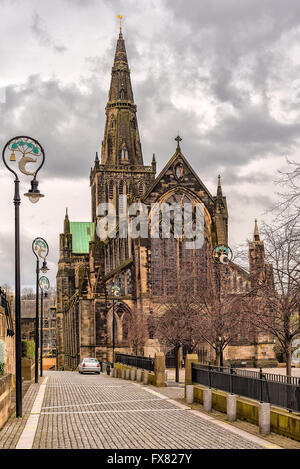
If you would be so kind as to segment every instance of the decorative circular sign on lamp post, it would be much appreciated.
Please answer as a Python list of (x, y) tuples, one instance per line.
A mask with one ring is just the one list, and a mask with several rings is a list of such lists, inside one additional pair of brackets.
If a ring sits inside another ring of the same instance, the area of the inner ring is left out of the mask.
[(34, 239), (33, 244), (33, 250), (36, 255), (37, 253), (39, 257), (43, 259), (44, 259), (47, 257), (49, 250), (49, 248), (47, 242), (42, 238), (38, 237)]
[(50, 286), (50, 283), (48, 278), (44, 276), (41, 276), (39, 280), (39, 284), (40, 288), (44, 291), (49, 290)]
[(33, 176), (31, 183), (31, 189), (24, 195), (27, 196), (32, 203), (36, 203), (40, 198), (45, 196), (38, 191), (38, 182), (36, 178), (38, 172), (44, 164), (45, 156), (43, 148), (38, 141), (30, 137), (22, 136), (20, 137), (15, 137), (6, 144), (3, 150), (3, 160), (6, 167), (17, 177), (17, 172), (19, 171), (23, 174), (29, 176)]
[(117, 297), (120, 296), (120, 289), (119, 287), (114, 285), (112, 288), (112, 291), (113, 295)]
[(233, 256), (231, 248), (229, 246), (222, 244), (217, 246), (216, 247), (213, 252), (215, 260), (220, 262), (222, 264), (227, 264), (231, 261)]

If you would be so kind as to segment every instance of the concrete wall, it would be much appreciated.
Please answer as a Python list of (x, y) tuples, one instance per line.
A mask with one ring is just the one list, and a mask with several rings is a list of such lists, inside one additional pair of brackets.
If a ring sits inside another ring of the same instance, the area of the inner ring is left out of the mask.
[[(300, 442), (300, 415), (292, 412), (291, 413), (283, 409), (271, 405), (271, 432), (277, 433)], [(259, 402), (254, 400), (249, 399), (238, 396), (237, 399), (237, 419), (247, 421), (258, 426), (258, 416)], [(227, 393), (219, 390), (212, 389), (212, 408), (222, 412), (226, 413), (226, 405)], [(194, 385), (194, 401), (203, 404), (203, 394), (205, 387), (200, 385)]]
[(9, 417), (9, 413), (11, 401), (11, 389), (12, 377), (11, 373), (6, 375), (0, 377), (0, 430), (4, 425)]
[[(115, 363), (114, 366), (118, 371), (118, 378), (121, 378), (121, 371), (129, 369), (129, 370), (133, 369), (137, 369), (134, 367), (132, 367), (118, 363)], [(148, 384), (155, 385), (155, 376), (154, 372), (149, 372), (148, 379)], [(144, 370), (142, 370), (141, 383), (143, 383), (144, 374)]]

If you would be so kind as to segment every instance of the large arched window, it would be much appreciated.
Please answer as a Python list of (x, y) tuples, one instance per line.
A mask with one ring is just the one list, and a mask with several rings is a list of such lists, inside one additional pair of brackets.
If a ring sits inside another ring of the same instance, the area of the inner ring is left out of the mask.
[[(155, 296), (174, 296), (184, 281), (188, 281), (192, 285), (195, 292), (205, 287), (207, 275), (207, 243), (203, 234), (206, 229), (210, 229), (210, 219), (208, 213), (204, 212), (204, 227), (202, 223), (202, 231), (203, 239), (199, 236), (201, 242), (193, 244), (192, 232), (196, 227), (196, 215), (200, 217), (196, 204), (203, 204), (187, 191), (181, 189), (164, 196), (159, 203), (165, 204), (164, 206), (160, 205), (160, 211), (154, 223), (151, 214), (151, 229), (156, 230), (156, 237), (151, 236), (151, 280), (152, 294)], [(203, 216), (200, 222), (203, 223)]]

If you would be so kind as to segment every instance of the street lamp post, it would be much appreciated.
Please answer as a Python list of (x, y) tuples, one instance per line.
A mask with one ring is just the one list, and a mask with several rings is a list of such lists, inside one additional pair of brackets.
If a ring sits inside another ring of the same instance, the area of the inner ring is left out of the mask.
[(119, 297), (120, 295), (120, 289), (118, 286), (114, 285), (112, 288), (113, 300), (113, 311), (112, 330), (112, 366), (114, 369), (114, 358), (115, 340), (115, 297)]
[[(45, 272), (49, 270), (47, 266), (46, 260), (47, 254), (48, 256), (49, 248), (47, 243), (42, 237), (38, 237), (33, 240), (32, 246), (32, 250), (36, 258), (36, 307), (35, 330), (35, 383), (38, 383), (38, 375), (39, 359), (38, 355), (39, 339), (39, 287), (40, 289), (39, 282), (39, 277), (40, 271)], [(43, 261), (42, 268), (40, 268), (40, 257)]]
[(40, 333), (40, 375), (42, 378), (43, 374), (43, 309), (44, 305), (43, 304), (44, 296), (46, 296), (46, 292), (50, 287), (50, 283), (47, 277), (43, 276), (39, 279), (39, 286), (41, 290), (41, 304)]
[[(232, 258), (232, 251), (230, 247), (226, 245), (222, 244), (215, 247), (213, 251), (213, 257), (215, 262), (216, 268), (218, 296), (219, 310), (219, 314), (221, 314), (221, 265), (228, 265)], [(223, 339), (220, 334), (217, 338), (216, 348), (219, 353), (220, 367), (221, 369), (223, 366), (223, 345), (222, 341)]]
[[(33, 176), (31, 183), (31, 189), (24, 195), (29, 197), (30, 201), (34, 203), (38, 201), (43, 196), (38, 189), (38, 182), (36, 178), (38, 172), (44, 164), (45, 156), (44, 150), (37, 140), (29, 137), (19, 136), (11, 139), (6, 143), (2, 151), (2, 157), (5, 167), (15, 176), (14, 185), (15, 189), (13, 202), (15, 207), (15, 330), (15, 352), (16, 374), (16, 417), (22, 417), (22, 382), (21, 359), (21, 306), (20, 283), (20, 223), (19, 210), (21, 202), (20, 193), (20, 181), (17, 172), (21, 173), (28, 176)], [(36, 165), (37, 169), (33, 171), (27, 170), (27, 165)]]

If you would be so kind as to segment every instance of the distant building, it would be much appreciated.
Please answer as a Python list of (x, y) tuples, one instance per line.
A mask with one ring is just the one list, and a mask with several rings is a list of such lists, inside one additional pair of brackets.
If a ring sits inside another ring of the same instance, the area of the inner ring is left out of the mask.
[(56, 306), (51, 306), (46, 309), (44, 314), (43, 329), (43, 356), (51, 358), (56, 356)]
[[(56, 317), (55, 296), (51, 296), (43, 299), (44, 306), (43, 333), (43, 356), (56, 356)], [(35, 340), (35, 329), (36, 307), (36, 302), (35, 298), (30, 299), (21, 299), (21, 338), (27, 340)]]

